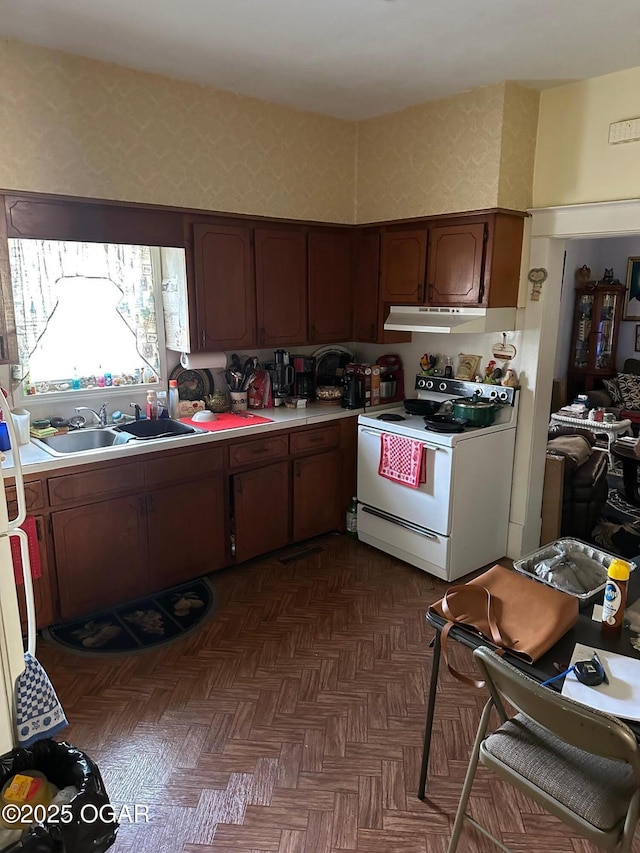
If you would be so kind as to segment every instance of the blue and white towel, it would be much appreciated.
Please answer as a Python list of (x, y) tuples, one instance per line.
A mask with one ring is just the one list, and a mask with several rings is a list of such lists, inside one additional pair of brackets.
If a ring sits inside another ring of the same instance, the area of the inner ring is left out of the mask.
[(69, 724), (49, 678), (44, 669), (34, 656), (25, 652), (25, 668), (22, 674), (18, 677), (16, 687), (16, 716), (17, 744), (21, 747), (28, 747), (39, 740), (52, 737)]

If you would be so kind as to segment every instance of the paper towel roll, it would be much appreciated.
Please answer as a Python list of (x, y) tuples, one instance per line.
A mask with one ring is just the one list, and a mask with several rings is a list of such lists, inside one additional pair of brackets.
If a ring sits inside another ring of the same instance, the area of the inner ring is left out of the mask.
[(226, 367), (226, 356), (224, 352), (198, 352), (196, 353), (182, 353), (180, 357), (180, 363), (184, 369), (217, 369)]

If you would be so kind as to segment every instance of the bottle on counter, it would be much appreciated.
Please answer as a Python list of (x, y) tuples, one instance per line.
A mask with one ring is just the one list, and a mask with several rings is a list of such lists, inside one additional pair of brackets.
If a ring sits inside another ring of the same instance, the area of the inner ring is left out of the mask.
[(352, 538), (357, 538), (357, 508), (358, 502), (356, 497), (354, 496), (351, 501), (346, 514), (346, 534)]
[(179, 408), (179, 393), (177, 380), (169, 380), (169, 417), (173, 419), (179, 419), (180, 415)]
[(628, 580), (630, 573), (630, 566), (625, 560), (615, 559), (609, 564), (607, 582), (605, 588), (602, 615), (601, 634), (609, 638), (615, 638), (620, 636), (622, 628), (626, 604)]
[(167, 391), (157, 391), (156, 394), (157, 416), (158, 419), (169, 419), (169, 413), (167, 397)]
[(157, 419), (157, 408), (156, 391), (147, 391), (146, 411), (146, 415), (147, 419)]

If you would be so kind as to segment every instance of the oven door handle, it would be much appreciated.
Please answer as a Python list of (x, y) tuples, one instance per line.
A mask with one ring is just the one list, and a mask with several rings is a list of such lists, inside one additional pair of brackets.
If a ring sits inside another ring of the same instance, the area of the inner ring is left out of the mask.
[[(365, 427), (361, 427), (362, 432), (368, 435), (380, 437), (383, 433), (387, 434), (391, 434), (383, 430), (378, 431), (378, 430), (369, 429)], [(438, 451), (444, 450), (445, 448), (425, 442), (421, 442), (424, 447), (431, 450)]]
[(440, 537), (417, 524), (396, 517), (381, 510), (375, 509), (367, 506), (362, 506), (362, 511), (406, 529), (419, 534), (429, 539), (436, 540)]

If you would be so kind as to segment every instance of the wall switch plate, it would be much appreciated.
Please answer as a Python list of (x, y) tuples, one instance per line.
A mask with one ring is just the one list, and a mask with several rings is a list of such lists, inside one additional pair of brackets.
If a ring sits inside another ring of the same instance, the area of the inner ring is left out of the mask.
[(617, 144), (636, 141), (640, 141), (640, 117), (632, 119), (611, 123), (609, 127), (609, 144)]

